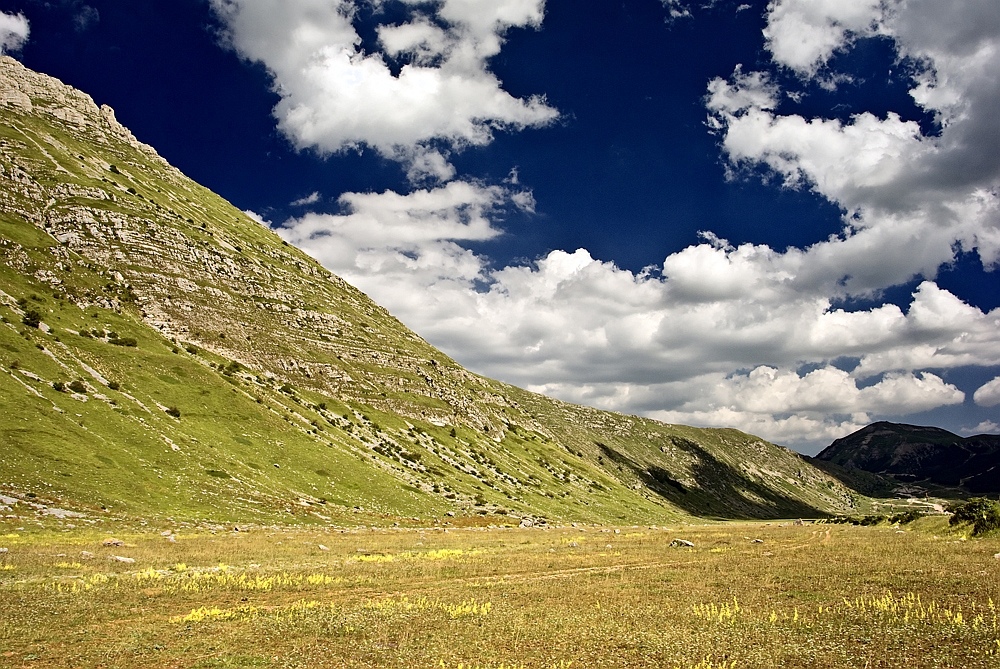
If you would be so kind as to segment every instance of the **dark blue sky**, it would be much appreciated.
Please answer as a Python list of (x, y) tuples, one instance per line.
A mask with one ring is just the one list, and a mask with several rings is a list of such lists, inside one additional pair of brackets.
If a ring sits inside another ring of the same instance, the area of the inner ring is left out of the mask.
[[(658, 273), (665, 257), (702, 242), (698, 231), (710, 231), (732, 243), (766, 245), (778, 252), (823, 241), (842, 230), (843, 203), (804, 184), (790, 189), (762, 163), (744, 163), (733, 178), (727, 178), (727, 155), (721, 146), (725, 131), (710, 131), (706, 94), (713, 78), (729, 78), (740, 63), (744, 72), (765, 71), (783, 92), (773, 113), (851, 122), (854, 115), (867, 111), (882, 119), (892, 111), (904, 121), (916, 121), (927, 139), (941, 135), (933, 111), (918, 106), (909, 92), (919, 64), (901, 54), (899, 37), (862, 37), (824, 62), (823, 72), (850, 74), (833, 88), (790, 67), (777, 67), (762, 34), (771, 19), (765, 2), (718, 2), (673, 22), (659, 0), (624, 0), (588, 3), (546, 0), (540, 28), (509, 28), (502, 51), (487, 64), (513, 98), (541, 95), (561, 116), (548, 126), (496, 131), (492, 143), (451, 152), (450, 159), (460, 180), (484, 186), (501, 185), (516, 168), (520, 186), (531, 190), (536, 203), (533, 214), (508, 206), (492, 212), (492, 225), (506, 233), (487, 241), (465, 240), (460, 245), (476, 253), (485, 269), (530, 265), (554, 251), (584, 249), (595, 259), (635, 273), (652, 264)], [(305, 211), (289, 203), (317, 191), (323, 197), (310, 211), (331, 214), (344, 213), (336, 197), (349, 192), (413, 192), (402, 165), (369, 147), (322, 157), (313, 149), (296, 150), (277, 126), (271, 109), (280, 101), (264, 64), (249, 62), (221, 44), (228, 27), (204, 0), (0, 0), (0, 11), (25, 14), (31, 25), (30, 39), (18, 56), (26, 66), (53, 75), (115, 108), (119, 120), (183, 172), (236, 204), (278, 224)], [(936, 284), (984, 313), (1000, 305), (1000, 280), (984, 270), (978, 254), (970, 250), (940, 272)], [(990, 364), (965, 371), (931, 364), (920, 368), (948, 378), (963, 377), (964, 403), (934, 410), (933, 419), (956, 430), (997, 416), (972, 402), (972, 393), (999, 370)], [(836, 304), (857, 312), (892, 303), (907, 311), (921, 276), (847, 297), (830, 295)], [(389, 2), (380, 13), (361, 3), (354, 26), (367, 53), (379, 50), (375, 26), (406, 22), (410, 8)], [(830, 358), (803, 356), (786, 361), (764, 357), (729, 373), (762, 365), (824, 365)], [(550, 380), (513, 372), (512, 381), (542, 387)], [(447, 350), (449, 340), (407, 319), (403, 319)], [(455, 346), (457, 357), (476, 368), (477, 354)], [(655, 407), (645, 400), (629, 408), (655, 414)], [(576, 400), (581, 397), (555, 387), (550, 390)], [(397, 76), (402, 62), (386, 58)], [(488, 360), (478, 368), (497, 375)]]

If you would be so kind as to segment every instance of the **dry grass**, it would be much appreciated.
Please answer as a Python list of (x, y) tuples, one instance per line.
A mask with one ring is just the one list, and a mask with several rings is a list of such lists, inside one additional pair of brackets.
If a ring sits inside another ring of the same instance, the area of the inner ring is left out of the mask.
[[(996, 667), (1000, 662), (1000, 633), (994, 603), (1000, 599), (1000, 540), (958, 541), (941, 528), (897, 533), (896, 529), (774, 523), (662, 528), (610, 528), (363, 530), (256, 528), (249, 532), (180, 531), (174, 543), (154, 531), (121, 535), (125, 547), (102, 547), (104, 535), (73, 532), (27, 534), (1, 526), (0, 587), (0, 665), (16, 667), (447, 667), (451, 668), (574, 667)], [(694, 541), (694, 549), (669, 547), (675, 537)], [(134, 558), (136, 563), (112, 562), (111, 554)]]

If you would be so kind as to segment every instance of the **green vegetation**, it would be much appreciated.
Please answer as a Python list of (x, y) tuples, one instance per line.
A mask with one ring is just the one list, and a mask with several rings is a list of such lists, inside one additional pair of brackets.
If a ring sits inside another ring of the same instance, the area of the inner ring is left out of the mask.
[(953, 514), (949, 521), (952, 526), (966, 524), (972, 524), (973, 536), (981, 536), (1000, 530), (1000, 502), (983, 498), (972, 498), (966, 502), (955, 505), (951, 510)]

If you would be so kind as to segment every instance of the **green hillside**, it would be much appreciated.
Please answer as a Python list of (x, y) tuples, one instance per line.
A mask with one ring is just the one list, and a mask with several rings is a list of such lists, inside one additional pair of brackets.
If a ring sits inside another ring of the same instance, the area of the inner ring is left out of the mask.
[(0, 377), (0, 492), (32, 504), (69, 506), (87, 514), (115, 513), (236, 521), (365, 521), (374, 518), (487, 516), (493, 522), (515, 522), (522, 517), (599, 522), (658, 522), (692, 515), (757, 518), (850, 512), (865, 501), (792, 452), (734, 430), (695, 429), (571, 405), (472, 374), (418, 337), (371, 300), (221, 198), (183, 176), (85, 95), (3, 56), (0, 62)]

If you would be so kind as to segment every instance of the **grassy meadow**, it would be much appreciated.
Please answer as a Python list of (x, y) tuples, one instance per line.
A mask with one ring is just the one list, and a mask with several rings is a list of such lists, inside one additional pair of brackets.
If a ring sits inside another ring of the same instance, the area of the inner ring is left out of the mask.
[[(165, 523), (158, 527), (124, 524), (100, 529), (0, 525), (0, 621), (0, 667), (441, 667), (471, 669), (575, 667), (995, 667), (1000, 666), (1000, 635), (996, 609), (1000, 596), (1000, 539), (966, 539), (939, 518), (925, 518), (902, 528), (782, 522), (629, 527), (574, 526), (538, 528), (436, 526), (431, 528), (212, 527)], [(694, 547), (670, 546), (682, 538)], [(104, 545), (110, 537), (124, 545)]]

